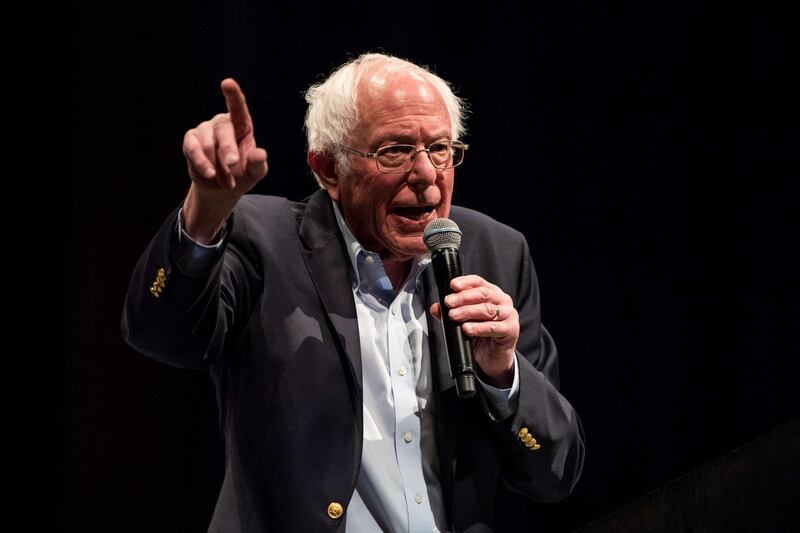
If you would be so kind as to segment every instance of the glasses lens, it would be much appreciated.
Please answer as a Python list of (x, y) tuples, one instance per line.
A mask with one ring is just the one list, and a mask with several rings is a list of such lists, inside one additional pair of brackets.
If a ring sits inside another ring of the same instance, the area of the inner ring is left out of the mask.
[(380, 148), (376, 154), (377, 163), (381, 169), (390, 171), (405, 170), (405, 167), (411, 167), (411, 158), (416, 149), (413, 145), (391, 145)]
[(465, 152), (465, 148), (463, 144), (459, 142), (448, 142), (448, 152), (449, 158), (447, 162), (447, 167), (453, 167), (457, 166), (463, 162)]
[(451, 151), (451, 147), (449, 142), (440, 142), (429, 145), (429, 152), (432, 163), (439, 168), (446, 168), (453, 165), (452, 164), (453, 155)]

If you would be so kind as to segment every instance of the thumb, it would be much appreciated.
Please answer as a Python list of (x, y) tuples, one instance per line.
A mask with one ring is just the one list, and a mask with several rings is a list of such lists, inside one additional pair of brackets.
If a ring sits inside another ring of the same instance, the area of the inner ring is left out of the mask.
[(430, 309), (430, 313), (436, 318), (440, 320), (441, 320), (441, 312), (440, 305), (439, 303), (435, 303), (431, 305)]
[(262, 148), (256, 148), (247, 155), (245, 165), (245, 172), (248, 177), (256, 181), (262, 179), (266, 174), (268, 170), (267, 157), (267, 152)]

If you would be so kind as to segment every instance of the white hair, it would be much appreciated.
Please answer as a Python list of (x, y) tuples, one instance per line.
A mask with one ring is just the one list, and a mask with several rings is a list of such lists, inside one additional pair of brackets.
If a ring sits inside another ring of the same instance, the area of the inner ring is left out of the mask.
[[(325, 81), (312, 85), (305, 94), (305, 99), (308, 104), (305, 120), (308, 147), (308, 151), (314, 153), (326, 153), (334, 156), (339, 167), (346, 171), (350, 168), (346, 154), (341, 148), (358, 123), (357, 91), (359, 83), (367, 73), (377, 68), (387, 72), (395, 73), (404, 71), (418, 74), (436, 88), (443, 100), (450, 119), (452, 139), (457, 139), (465, 133), (465, 125), (466, 103), (453, 93), (450, 84), (423, 66), (389, 55), (377, 53), (364, 54), (338, 67)], [(322, 181), (315, 173), (318, 184), (324, 188)]]

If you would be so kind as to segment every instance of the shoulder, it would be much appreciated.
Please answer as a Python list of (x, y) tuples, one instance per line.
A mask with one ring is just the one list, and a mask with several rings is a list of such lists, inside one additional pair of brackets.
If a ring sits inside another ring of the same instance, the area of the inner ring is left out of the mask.
[(525, 242), (525, 237), (520, 231), (478, 211), (464, 207), (452, 206), (450, 216), (453, 221), (458, 225), (462, 232), (462, 246), (472, 243), (482, 247), (493, 244), (500, 244), (507, 246), (516, 243), (517, 247)]
[(307, 204), (307, 199), (301, 202), (291, 201), (284, 197), (258, 194), (247, 194), (240, 199), (234, 210), (234, 221), (237, 226), (243, 226), (249, 231), (256, 230), (260, 228), (278, 228), (283, 227), (289, 222), (293, 226), (298, 225), (304, 214)]
[(283, 197), (255, 194), (246, 194), (241, 198), (237, 204), (234, 212), (237, 217), (247, 219), (248, 221), (257, 220), (263, 220), (266, 218), (285, 215), (291, 202)]
[(526, 237), (519, 231), (482, 213), (467, 208), (453, 207), (451, 211), (451, 219), (458, 224), (462, 232), (462, 240), (459, 250), (464, 271), (481, 275), (486, 279), (504, 288), (504, 290), (518, 299), (519, 287), (522, 272), (534, 271)]
[[(463, 273), (468, 274), (476, 274), (499, 287), (512, 298), (518, 311), (525, 310), (523, 314), (527, 317), (524, 322), (528, 325), (531, 318), (537, 320), (538, 294), (536, 275), (527, 240), (521, 232), (480, 212), (463, 208), (451, 208), (451, 219), (458, 224), (462, 232), (461, 244), (459, 251)], [(530, 329), (526, 334), (527, 343), (530, 339), (528, 335), (537, 333)]]
[(264, 253), (273, 246), (284, 246), (297, 239), (298, 224), (293, 207), (294, 203), (283, 197), (254, 194), (245, 194), (238, 202), (229, 221), (230, 235), (230, 245), (246, 253), (254, 253), (258, 255)]

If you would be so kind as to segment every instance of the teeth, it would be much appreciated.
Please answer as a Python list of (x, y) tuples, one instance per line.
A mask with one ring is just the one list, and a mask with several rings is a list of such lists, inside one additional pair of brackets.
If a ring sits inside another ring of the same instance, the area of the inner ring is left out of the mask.
[(411, 206), (405, 207), (396, 208), (395, 212), (402, 217), (414, 220), (419, 220), (429, 215), (433, 208), (429, 206)]

